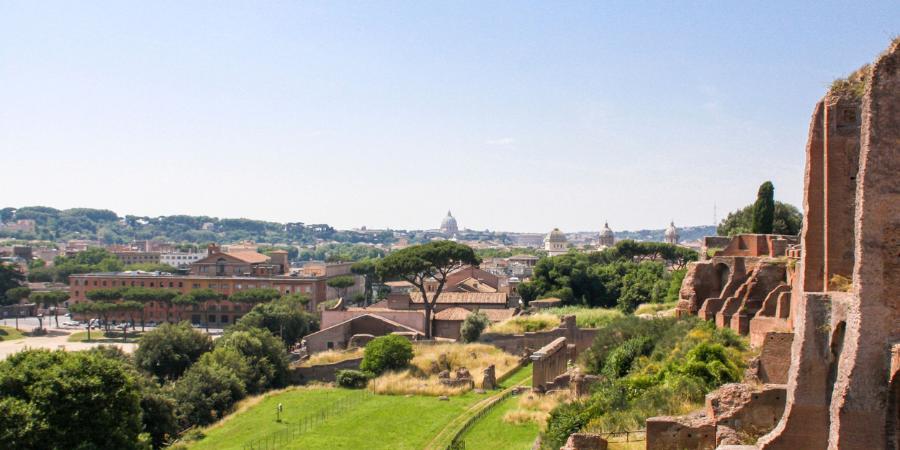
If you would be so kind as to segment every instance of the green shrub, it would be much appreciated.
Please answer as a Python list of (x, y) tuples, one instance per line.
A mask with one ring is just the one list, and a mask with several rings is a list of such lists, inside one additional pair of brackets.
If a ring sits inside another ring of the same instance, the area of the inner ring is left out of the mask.
[(460, 328), (461, 337), (462, 341), (468, 343), (475, 342), (479, 340), (483, 331), (492, 323), (485, 313), (478, 311), (474, 311), (467, 315)]
[(335, 373), (336, 381), (338, 386), (346, 388), (365, 388), (370, 377), (365, 372), (354, 370), (336, 370)]
[(366, 345), (363, 358), (361, 365), (361, 370), (368, 373), (376, 376), (381, 374), (387, 370), (399, 370), (407, 367), (414, 356), (413, 352), (412, 345), (408, 339), (399, 335), (389, 335), (376, 338)]
[(638, 358), (649, 353), (654, 347), (652, 339), (648, 336), (642, 336), (630, 339), (614, 349), (610, 352), (602, 371), (603, 375), (611, 379), (618, 378), (626, 375), (631, 368), (632, 363)]

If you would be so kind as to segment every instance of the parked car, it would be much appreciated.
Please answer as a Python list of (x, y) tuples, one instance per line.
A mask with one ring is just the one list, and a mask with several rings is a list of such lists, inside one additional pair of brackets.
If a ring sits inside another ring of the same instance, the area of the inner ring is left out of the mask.
[(150, 322), (145, 325), (148, 327), (155, 327), (157, 326), (156, 322)]

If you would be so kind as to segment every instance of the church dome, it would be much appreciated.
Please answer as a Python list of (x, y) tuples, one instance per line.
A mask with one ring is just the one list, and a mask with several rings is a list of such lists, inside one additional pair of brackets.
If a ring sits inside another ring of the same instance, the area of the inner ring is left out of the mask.
[(556, 228), (548, 234), (545, 241), (552, 242), (566, 242), (567, 239), (564, 233), (557, 228)]
[(449, 234), (456, 234), (458, 231), (458, 227), (456, 219), (452, 215), (449, 210), (447, 216), (442, 220), (440, 230), (442, 233)]
[(604, 228), (600, 231), (600, 237), (614, 237), (614, 233), (608, 225), (608, 222), (605, 222)]
[(674, 224), (673, 220), (670, 224), (670, 226), (666, 229), (665, 233), (665, 237), (673, 237), (678, 236), (678, 232), (674, 225)]

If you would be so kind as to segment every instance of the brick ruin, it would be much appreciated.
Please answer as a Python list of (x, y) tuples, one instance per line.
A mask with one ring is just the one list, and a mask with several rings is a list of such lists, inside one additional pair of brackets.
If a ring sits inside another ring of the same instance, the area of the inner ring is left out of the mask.
[[(677, 316), (696, 315), (705, 320), (714, 320), (718, 326), (731, 328), (742, 335), (750, 335), (752, 345), (757, 346), (762, 344), (765, 334), (775, 330), (790, 331), (792, 326), (790, 311), (790, 299), (796, 278), (794, 269), (797, 260), (799, 239), (795, 236), (767, 235), (739, 235), (731, 238), (715, 237), (705, 237), (701, 254), (705, 259), (690, 264), (681, 289), (679, 305), (676, 310)], [(724, 247), (709, 257), (706, 250), (719, 247)]]
[[(720, 419), (716, 418), (716, 440), (709, 439), (709, 415), (698, 422), (683, 418), (655, 418), (648, 420), (648, 449), (700, 448), (780, 450), (831, 449), (900, 449), (900, 239), (900, 62), (900, 39), (869, 68), (862, 97), (847, 88), (832, 91), (817, 104), (812, 119), (806, 151), (804, 221), (800, 246), (786, 246), (782, 257), (771, 252), (760, 260), (730, 252), (746, 237), (735, 237), (723, 251), (693, 266), (683, 285), (678, 315), (695, 314), (751, 336), (751, 342), (764, 350), (750, 370), (758, 381), (786, 376), (784, 412), (775, 427), (751, 446), (738, 446), (719, 432)], [(680, 441), (682, 434), (695, 435), (704, 425), (704, 443)], [(769, 403), (780, 401), (778, 386), (768, 386), (761, 391), (771, 397)], [(764, 264), (779, 265), (785, 263), (783, 284), (775, 284), (780, 268), (763, 269)], [(751, 238), (747, 249), (761, 248), (760, 237)], [(741, 407), (757, 417), (753, 401)], [(732, 422), (727, 428), (742, 433), (742, 423)], [(789, 369), (783, 359), (789, 344), (791, 357)], [(751, 318), (746, 327), (742, 312)]]

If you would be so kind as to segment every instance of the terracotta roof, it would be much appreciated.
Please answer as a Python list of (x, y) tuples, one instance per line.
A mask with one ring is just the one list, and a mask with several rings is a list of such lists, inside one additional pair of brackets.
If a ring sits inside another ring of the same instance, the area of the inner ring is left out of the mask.
[(514, 316), (517, 312), (517, 308), (510, 308), (508, 309), (482, 309), (481, 312), (485, 313), (490, 320), (496, 322), (502, 321), (510, 318)]
[[(507, 295), (504, 293), (491, 293), (451, 292), (442, 292), (437, 301), (439, 303), (495, 304), (507, 304)], [(413, 292), (409, 294), (411, 303), (423, 303), (422, 294), (419, 292)], [(433, 293), (428, 294), (429, 303), (433, 297)]]
[(507, 259), (539, 259), (539, 257), (533, 255), (525, 254), (518, 254), (510, 257)]
[(370, 307), (375, 308), (386, 308), (388, 304), (387, 300), (382, 300), (378, 302), (377, 302), (370, 306)]
[(263, 263), (269, 261), (269, 257), (263, 254), (255, 252), (247, 251), (239, 251), (233, 252), (229, 251), (223, 253), (225, 254), (245, 262), (253, 264), (254, 263)]
[(473, 292), (494, 293), (498, 290), (486, 284), (482, 281), (470, 277), (461, 281), (452, 287), (453, 291)]
[(471, 312), (471, 311), (463, 308), (457, 307), (447, 309), (443, 310), (434, 315), (434, 319), (438, 320), (463, 321)]
[(405, 288), (410, 287), (414, 287), (413, 284), (407, 281), (389, 281), (384, 283), (386, 285), (392, 287), (401, 287)]
[(355, 320), (365, 317), (370, 317), (387, 323), (406, 330), (407, 332), (414, 333), (418, 335), (424, 335), (423, 333), (410, 327), (391, 320), (376, 314), (364, 314), (349, 319), (331, 326), (315, 333), (311, 333), (304, 338), (307, 339), (311, 336), (317, 335)]

